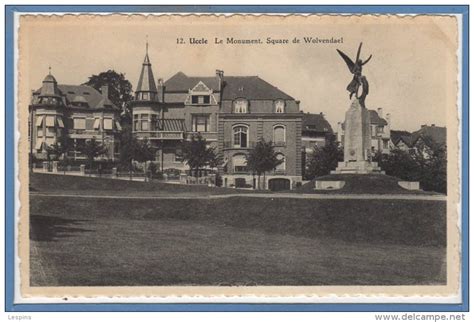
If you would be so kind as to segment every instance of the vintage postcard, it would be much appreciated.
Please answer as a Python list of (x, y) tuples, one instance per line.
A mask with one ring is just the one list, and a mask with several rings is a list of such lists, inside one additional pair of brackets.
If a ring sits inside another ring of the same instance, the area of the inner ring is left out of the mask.
[(214, 302), (383, 302), (456, 303), (460, 301), (461, 203), (460, 176), (461, 166), (460, 17), (455, 15), (380, 15), (132, 14), (21, 14), (17, 23), (17, 147), (19, 191), (17, 274), (18, 302)]

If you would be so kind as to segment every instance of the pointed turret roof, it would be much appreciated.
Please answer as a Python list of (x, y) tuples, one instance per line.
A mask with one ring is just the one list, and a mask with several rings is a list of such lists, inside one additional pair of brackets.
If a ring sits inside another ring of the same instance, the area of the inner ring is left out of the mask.
[(51, 73), (51, 69), (49, 66), (49, 74), (44, 78), (42, 87), (40, 93), (39, 97), (60, 97), (60, 93), (57, 86), (57, 82), (55, 78)]
[(151, 66), (150, 60), (148, 54), (148, 42), (146, 45), (146, 53), (143, 64), (142, 63), (142, 68), (136, 91), (137, 92), (153, 92), (157, 93), (157, 88), (155, 82), (154, 77)]

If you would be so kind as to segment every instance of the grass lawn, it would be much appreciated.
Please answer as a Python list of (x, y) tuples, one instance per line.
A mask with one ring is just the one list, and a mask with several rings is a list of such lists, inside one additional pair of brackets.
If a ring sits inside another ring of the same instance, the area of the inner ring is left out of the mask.
[[(305, 184), (292, 192), (299, 193), (336, 194), (394, 194), (439, 195), (439, 193), (419, 190), (408, 190), (403, 188), (398, 185), (398, 181), (402, 181), (401, 179), (387, 175), (379, 174), (332, 174), (319, 177)], [(345, 184), (343, 188), (335, 190), (315, 190), (315, 180), (328, 181), (345, 181)]]
[(210, 187), (203, 185), (186, 185), (160, 182), (156, 181), (150, 182), (146, 182), (90, 177), (75, 176), (34, 173), (30, 175), (30, 192), (62, 193), (66, 194), (107, 195), (127, 196), (131, 195), (150, 196), (176, 195), (199, 196), (244, 193), (259, 193), (258, 191), (216, 187)]
[(446, 284), (446, 205), (444, 201), (394, 200), (320, 200), (286, 199), (236, 197), (212, 200), (164, 200), (83, 199), (60, 197), (32, 196), (30, 205), (31, 281), (32, 286), (129, 285), (401, 285)]

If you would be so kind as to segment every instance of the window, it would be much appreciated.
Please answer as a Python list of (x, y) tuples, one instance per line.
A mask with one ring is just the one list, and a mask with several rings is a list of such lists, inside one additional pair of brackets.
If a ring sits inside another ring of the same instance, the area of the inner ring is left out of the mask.
[(176, 148), (175, 153), (175, 162), (183, 162), (183, 153), (181, 148)]
[(234, 113), (248, 113), (248, 102), (245, 100), (238, 100), (234, 102)]
[(233, 143), (234, 147), (237, 147), (244, 148), (248, 147), (248, 128), (245, 126), (237, 126), (233, 128), (233, 139), (234, 139)]
[(210, 95), (192, 95), (191, 100), (193, 105), (194, 104), (210, 104)]
[(150, 129), (149, 125), (148, 114), (141, 114), (141, 130), (144, 131), (149, 131)]
[(154, 114), (152, 114), (150, 115), (151, 119), (150, 124), (150, 129), (151, 131), (155, 131), (159, 130), (158, 125), (158, 115)]
[(144, 100), (148, 100), (149, 98), (149, 94), (147, 93), (142, 93), (142, 99)]
[(93, 126), (93, 129), (97, 130), (100, 129), (100, 120), (99, 118), (95, 118)]
[(192, 118), (192, 130), (195, 132), (208, 132), (209, 130), (209, 116), (207, 115), (193, 115)]
[(150, 130), (150, 126), (149, 115), (147, 114), (134, 114), (134, 127), (135, 131), (148, 131)]
[(104, 129), (107, 130), (112, 130), (113, 128), (113, 123), (111, 118), (105, 118), (104, 121)]
[(64, 124), (62, 118), (58, 116), (57, 119), (57, 123), (59, 128), (64, 128)]
[(275, 102), (275, 113), (284, 113), (285, 105), (284, 101), (280, 100), (279, 100)]
[(43, 122), (44, 116), (45, 115), (41, 115), (37, 117), (36, 121), (36, 125), (37, 127), (41, 127)]
[(237, 173), (247, 172), (247, 162), (246, 158), (244, 154), (238, 154), (233, 156), (232, 161), (234, 169), (234, 172)]
[(74, 129), (80, 129), (85, 130), (86, 126), (86, 123), (85, 118), (74, 118), (73, 121), (73, 125)]
[(133, 128), (136, 132), (137, 131), (139, 130), (139, 126), (138, 119), (139, 115), (138, 114), (134, 114), (133, 117)]
[(276, 156), (277, 160), (281, 161), (281, 163), (280, 164), (276, 166), (275, 171), (280, 172), (284, 172), (286, 169), (286, 160), (284, 154), (280, 153), (279, 152)]
[(39, 127), (37, 127), (37, 135), (38, 137), (42, 137), (44, 136), (43, 127), (41, 126)]
[(55, 125), (55, 117), (53, 116), (46, 116), (46, 126), (49, 127), (54, 127)]
[(383, 149), (388, 149), (388, 140), (383, 140)]
[(275, 126), (273, 130), (274, 131), (273, 136), (273, 138), (274, 144), (279, 145), (280, 145), (286, 142), (285, 133), (285, 127), (281, 125), (277, 126)]
[(55, 128), (53, 127), (46, 127), (46, 137), (54, 137), (56, 133)]

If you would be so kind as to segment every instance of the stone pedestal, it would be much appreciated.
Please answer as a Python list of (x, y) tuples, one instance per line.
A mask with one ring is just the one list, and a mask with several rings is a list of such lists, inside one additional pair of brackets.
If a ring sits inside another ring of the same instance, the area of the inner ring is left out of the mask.
[(370, 113), (365, 107), (361, 105), (358, 99), (354, 99), (352, 102), (350, 107), (345, 116), (344, 143), (344, 162), (339, 162), (337, 169), (330, 172), (333, 174), (350, 173), (363, 174), (376, 172), (383, 173), (377, 163), (368, 161), (371, 151)]
[(378, 173), (385, 174), (385, 172), (379, 167), (377, 162), (363, 161), (345, 161), (343, 162), (339, 162), (336, 170), (331, 171), (331, 174), (359, 174)]
[(58, 161), (53, 161), (52, 164), (52, 172), (54, 173), (58, 173)]
[(49, 162), (45, 161), (42, 163), (43, 169), (44, 172), (48, 172), (49, 170)]
[(80, 165), (80, 174), (84, 176), (85, 174), (85, 165)]

